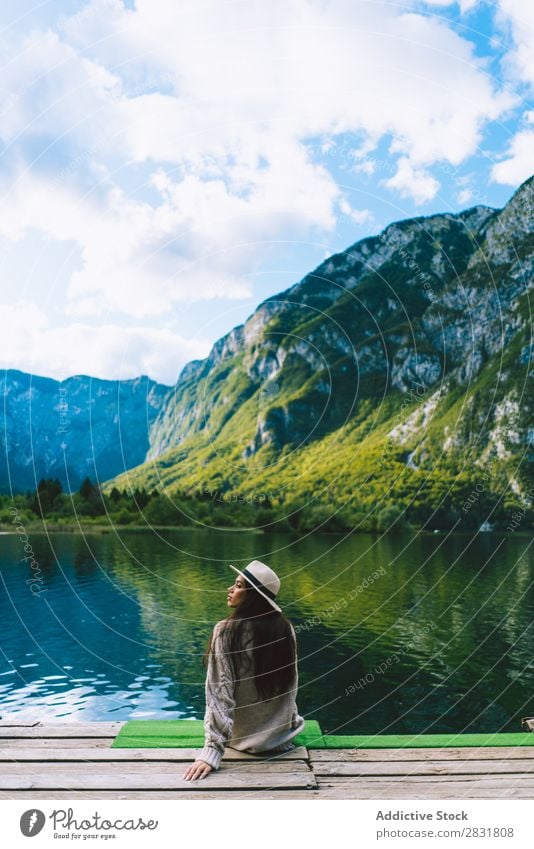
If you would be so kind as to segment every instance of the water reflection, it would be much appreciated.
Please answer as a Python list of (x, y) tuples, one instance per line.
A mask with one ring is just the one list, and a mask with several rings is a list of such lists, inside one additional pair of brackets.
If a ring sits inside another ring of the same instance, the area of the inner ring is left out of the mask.
[(305, 539), (249, 533), (170, 531), (161, 534), (128, 532), (116, 534), (32, 536), (32, 544), (48, 592), (34, 597), (25, 583), (29, 572), (17, 536), (0, 537), (0, 574), (3, 584), (0, 630), (0, 712), (3, 718), (96, 720), (140, 717), (199, 718), (203, 711), (203, 652), (213, 624), (226, 615), (226, 589), (233, 578), (227, 564), (242, 565), (255, 557), (265, 560), (282, 576), (281, 606), (297, 627), (300, 653), (299, 709), (309, 718), (317, 718), (325, 730), (349, 733), (519, 730), (519, 717), (534, 714), (533, 568), (530, 537), (483, 534), (478, 537), (429, 535), (397, 537), (314, 535)]

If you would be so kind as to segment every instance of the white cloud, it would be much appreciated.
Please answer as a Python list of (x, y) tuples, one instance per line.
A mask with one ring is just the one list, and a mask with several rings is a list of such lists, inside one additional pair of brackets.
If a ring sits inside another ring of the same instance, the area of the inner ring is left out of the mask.
[(439, 189), (439, 183), (428, 172), (423, 169), (415, 169), (408, 158), (401, 158), (399, 162), (397, 171), (395, 175), (389, 179), (381, 182), (388, 188), (397, 190), (404, 197), (412, 197), (417, 204), (421, 204), (433, 198)]
[(127, 327), (110, 324), (95, 325), (76, 323), (66, 326), (53, 326), (44, 312), (31, 303), (21, 301), (16, 303), (0, 305), (3, 327), (0, 337), (0, 367), (16, 369), (62, 379), (75, 374), (83, 374), (110, 379), (128, 379), (144, 374), (169, 385), (174, 384), (182, 367), (190, 360), (206, 356), (211, 346), (210, 341), (203, 339), (187, 339), (167, 328), (149, 327)]
[(513, 138), (507, 152), (507, 158), (492, 167), (492, 179), (499, 183), (516, 186), (531, 176), (534, 170), (534, 130), (525, 129), (517, 133)]
[(373, 222), (374, 217), (371, 211), (367, 209), (353, 209), (349, 202), (345, 199), (342, 199), (339, 204), (340, 212), (348, 217), (359, 225)]
[(269, 7), (253, 1), (245, 6), (206, 7), (186, 5), (187, 16), (168, 15), (168, 4), (162, 0), (138, 3), (137, 37), (141, 29), (148, 45), (159, 44), (158, 61), (167, 56), (168, 70), (176, 81), (176, 96), (149, 95), (122, 102), (123, 118), (131, 126), (128, 135), (131, 155), (137, 159), (161, 159), (200, 168), (208, 161), (224, 166), (226, 157), (246, 158), (250, 162), (269, 155), (264, 139), (276, 137), (282, 146), (318, 135), (335, 136), (341, 132), (365, 132), (374, 143), (389, 133), (396, 139), (390, 152), (411, 157), (414, 164), (428, 164), (443, 159), (455, 164), (476, 150), (483, 122), (496, 118), (513, 99), (493, 91), (482, 61), (475, 58), (471, 44), (438, 19), (339, 0), (327, 4), (303, 0)]
[[(119, 143), (134, 159), (173, 162), (189, 168), (226, 167), (229, 159), (252, 163), (269, 154), (264, 140), (276, 138), (282, 147), (320, 134), (334, 136), (342, 132), (365, 131), (374, 141), (389, 133), (397, 140), (394, 151), (410, 157), (416, 165), (446, 159), (454, 164), (475, 151), (483, 122), (496, 118), (512, 99), (493, 90), (482, 60), (476, 58), (471, 44), (438, 19), (361, 2), (305, 0), (267, 4), (254, 0), (245, 4), (205, 5), (183, 1), (179, 10), (168, 0), (138, 0), (135, 13), (113, 0), (94, 0), (78, 15), (73, 16), (64, 24), (63, 33), (95, 63), (102, 62), (123, 80), (125, 94), (131, 91), (132, 68), (140, 67), (138, 91), (153, 78), (167, 80), (167, 94), (153, 93), (118, 98), (114, 118), (124, 130)], [(118, 60), (112, 61), (110, 44)]]
[(8, 144), (20, 144), (37, 137), (49, 139), (49, 144), (76, 143), (83, 149), (98, 149), (103, 144), (109, 146), (114, 131), (118, 129), (112, 108), (121, 91), (120, 79), (100, 64), (87, 59), (60, 38), (57, 33), (48, 30), (34, 32), (17, 44), (12, 43), (2, 50), (3, 65), (0, 80), (0, 95), (3, 105), (0, 114), (0, 137)]
[(295, 145), (278, 152), (273, 142), (270, 167), (257, 170), (244, 165), (230, 167), (225, 179), (203, 180), (193, 175), (174, 182), (162, 168), (154, 172), (152, 183), (161, 196), (159, 205), (130, 199), (122, 190), (104, 180), (98, 192), (82, 194), (69, 184), (24, 172), (0, 194), (0, 233), (16, 241), (29, 229), (37, 230), (57, 240), (74, 242), (80, 246), (83, 268), (72, 274), (65, 313), (96, 316), (110, 310), (139, 318), (166, 314), (175, 303), (202, 299), (251, 297), (251, 286), (246, 275), (257, 261), (258, 244), (308, 231), (311, 226), (332, 230), (335, 225), (334, 206), (341, 193), (326, 170), (311, 164), (303, 146)]
[[(81, 264), (70, 276), (66, 317), (117, 315), (152, 322), (184, 301), (251, 296), (251, 279), (275, 240), (303, 239), (335, 230), (338, 211), (360, 225), (371, 221), (369, 209), (354, 209), (336, 178), (336, 146), (341, 136), (350, 140), (351, 166), (372, 172), (376, 164), (355, 161), (374, 152), (382, 141), (389, 145), (387, 160), (396, 170), (381, 184), (420, 205), (432, 200), (439, 188), (431, 166), (444, 161), (456, 166), (477, 152), (486, 123), (499, 119), (515, 102), (514, 96), (499, 90), (470, 42), (435, 14), (417, 14), (418, 4), (403, 8), (354, 0), (251, 0), (238, 4), (201, 4), (194, 0), (138, 0), (131, 10), (118, 0), (90, 0), (79, 13), (65, 17), (56, 29), (34, 30), (20, 41), (6, 42), (0, 91), (0, 135), (6, 144), (0, 201), (0, 233), (15, 241), (34, 230), (77, 248)], [(44, 326), (52, 351), (62, 351), (57, 340), (69, 341), (69, 329)], [(112, 368), (112, 331), (101, 337), (102, 368)], [(169, 363), (153, 327), (146, 328), (151, 347)], [(510, 176), (512, 165), (500, 162), (496, 179)], [(313, 143), (321, 140), (324, 165), (314, 159)], [(174, 355), (188, 343), (175, 336)], [(530, 62), (523, 50), (521, 61), (526, 75)], [(519, 161), (524, 153), (511, 150), (510, 161)], [(59, 363), (60, 354), (50, 353), (50, 362)]]
[(465, 205), (471, 201), (473, 197), (473, 191), (470, 189), (463, 189), (457, 193), (457, 201), (461, 206)]
[(534, 5), (524, 0), (499, 0), (496, 4), (497, 22), (504, 26), (509, 25), (514, 43), (514, 48), (508, 52), (505, 58), (505, 64), (510, 72), (515, 78), (527, 83), (534, 88)]
[(476, 7), (482, 0), (419, 0), (419, 2), (415, 1), (415, 6), (420, 7), (422, 5), (442, 7), (451, 6), (458, 4), (462, 13), (467, 12)]
[[(514, 46), (504, 56), (503, 65), (509, 76), (512, 83), (524, 83), (534, 90), (534, 5), (520, 0), (498, 0), (496, 7), (496, 20), (501, 27), (510, 31)], [(524, 126), (532, 123), (534, 114), (533, 110), (526, 110), (522, 117), (522, 126), (510, 141), (504, 159), (493, 166), (491, 172), (492, 179), (498, 183), (516, 186), (530, 176), (534, 170), (534, 131)]]
[(368, 176), (374, 174), (376, 170), (376, 163), (373, 159), (369, 159), (362, 162), (354, 165), (352, 170), (356, 173), (363, 173)]
[[(205, 245), (205, 254), (192, 255), (186, 251), (191, 223), (167, 203), (156, 207), (128, 198), (119, 188), (107, 186), (100, 199), (81, 194), (69, 186), (31, 174), (23, 174), (0, 198), (0, 232), (12, 239), (19, 239), (27, 229), (35, 229), (57, 240), (75, 242), (80, 246), (83, 264), (82, 269), (73, 273), (68, 293), (69, 301), (65, 308), (66, 313), (99, 315), (110, 310), (139, 318), (166, 314), (175, 302), (225, 297), (248, 297), (251, 291), (244, 280), (235, 274), (232, 264), (210, 253), (211, 242)], [(180, 231), (186, 233), (180, 243)]]

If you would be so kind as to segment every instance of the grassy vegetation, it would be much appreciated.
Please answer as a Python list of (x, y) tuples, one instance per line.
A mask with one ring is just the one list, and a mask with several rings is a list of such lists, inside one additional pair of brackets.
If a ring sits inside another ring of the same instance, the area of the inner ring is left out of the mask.
[[(392, 388), (384, 368), (376, 370), (373, 352), (386, 341), (391, 363), (398, 347), (406, 348), (410, 331), (417, 336), (417, 356), (434, 353), (420, 329), (417, 315), (424, 308), (418, 292), (412, 294), (410, 326), (401, 313), (380, 314), (385, 292), (376, 273), (355, 289), (360, 299), (365, 293), (382, 333), (378, 334), (361, 302), (348, 292), (319, 316), (295, 306), (276, 316), (263, 328), (264, 343), (257, 343), (267, 357), (271, 349), (272, 332), (277, 333), (276, 347), (286, 355), (276, 376), (277, 392), (273, 397), (260, 394), (269, 381), (247, 371), (250, 352), (226, 359), (180, 397), (176, 409), (189, 423), (201, 406), (206, 412), (205, 427), (180, 426), (170, 431), (169, 449), (156, 459), (126, 473), (104, 486), (108, 495), (114, 486), (127, 491), (133, 487), (159, 493), (148, 514), (167, 519), (173, 513), (165, 499), (171, 498), (193, 520), (224, 526), (245, 526), (308, 531), (312, 529), (377, 531), (415, 528), (475, 530), (487, 519), (495, 529), (514, 530), (513, 516), (519, 514), (521, 530), (534, 527), (534, 451), (525, 449), (524, 436), (534, 420), (534, 396), (528, 362), (519, 360), (521, 351), (530, 341), (530, 305), (527, 294), (518, 298), (512, 310), (518, 321), (516, 334), (492, 355), (479, 345), (484, 361), (475, 378), (459, 384), (450, 371), (460, 364), (448, 361), (442, 394), (426, 423), (418, 422), (399, 442), (387, 434), (427, 402), (439, 385), (425, 389), (421, 395)], [(294, 347), (294, 339), (307, 340), (311, 350), (318, 341), (327, 368)], [(404, 304), (408, 300), (404, 279), (397, 274), (394, 282)], [(344, 332), (355, 347), (358, 363), (343, 350)], [(458, 312), (440, 305), (444, 319)], [(200, 501), (195, 493), (200, 487), (207, 493)]]
[[(530, 345), (532, 318), (528, 291), (516, 298), (507, 254), (495, 270), (488, 269), (484, 253), (478, 263), (469, 263), (475, 245), (462, 222), (447, 218), (427, 230), (408, 221), (395, 224), (387, 258), (377, 269), (362, 270), (357, 282), (346, 251), (329, 259), (287, 296), (277, 312), (260, 309), (254, 339), (242, 347), (220, 347), (213, 356), (191, 368), (177, 387), (150, 433), (155, 458), (98, 488), (86, 481), (85, 490), (73, 495), (58, 492), (55, 481), (43, 481), (38, 493), (15, 496), (16, 508), (30, 521), (45, 520), (67, 526), (80, 521), (98, 524), (104, 516), (118, 525), (251, 527), (302, 532), (313, 530), (397, 531), (405, 527), (475, 531), (485, 519), (501, 531), (534, 528), (534, 450), (526, 441), (534, 420), (534, 383), (528, 362), (520, 353)], [(498, 281), (503, 291), (501, 324), (479, 298), (472, 322), (463, 321), (467, 308), (464, 293), (485, 287), (490, 308)], [(11, 500), (0, 498), (0, 523), (11, 523)], [(472, 352), (476, 353), (475, 378), (462, 373)], [(423, 407), (440, 387), (434, 408), (423, 416)], [(517, 249), (528, 257), (533, 246), (525, 237)], [(389, 432), (402, 424), (406, 431), (392, 439)], [(443, 383), (429, 384), (442, 369)], [(378, 237), (370, 246), (382, 249)]]
[[(481, 467), (470, 459), (469, 445), (462, 451), (447, 453), (442, 450), (444, 428), (456, 421), (466, 403), (462, 396), (438, 409), (426, 432), (426, 440), (434, 449), (427, 465), (415, 469), (406, 465), (406, 458), (413, 445), (401, 446), (387, 438), (387, 433), (401, 419), (405, 419), (418, 405), (417, 401), (408, 407), (401, 393), (390, 393), (381, 408), (373, 409), (372, 401), (367, 403), (359, 416), (333, 432), (296, 450), (287, 444), (280, 453), (266, 444), (251, 458), (244, 461), (234, 419), (219, 439), (212, 441), (193, 437), (154, 462), (127, 473), (114, 483), (158, 488), (162, 497), (168, 496), (200, 520), (221, 526), (249, 526), (306, 531), (316, 528), (325, 530), (394, 531), (409, 526), (417, 528), (475, 530), (489, 517), (493, 528), (507, 530), (514, 512), (523, 511), (521, 525), (523, 529), (534, 526), (534, 512), (531, 506), (527, 509), (502, 479), (502, 463), (493, 462)], [(205, 490), (205, 498), (195, 501), (195, 490)]]

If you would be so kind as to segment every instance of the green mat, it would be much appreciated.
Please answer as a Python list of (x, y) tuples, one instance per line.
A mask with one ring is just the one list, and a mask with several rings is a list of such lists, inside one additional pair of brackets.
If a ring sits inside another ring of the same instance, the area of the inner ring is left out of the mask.
[(515, 746), (534, 746), (534, 733), (457, 733), (406, 735), (324, 735), (323, 739), (326, 749), (357, 748), (373, 749), (388, 748), (451, 748), (474, 747)]
[[(293, 740), (294, 744), (312, 749), (323, 749), (360, 748), (364, 749), (397, 748), (447, 748), (507, 746), (534, 746), (534, 733), (529, 732), (515, 733), (460, 733), (405, 735), (324, 735), (317, 721), (306, 720), (304, 730)], [(204, 743), (204, 729), (202, 720), (131, 720), (124, 725), (112, 744), (113, 748), (202, 748)]]
[[(111, 747), (122, 748), (202, 748), (204, 744), (204, 729), (202, 720), (133, 720), (128, 722), (121, 728)], [(324, 740), (319, 724), (315, 721), (307, 720), (302, 732), (293, 739), (294, 744), (311, 748), (325, 748)]]

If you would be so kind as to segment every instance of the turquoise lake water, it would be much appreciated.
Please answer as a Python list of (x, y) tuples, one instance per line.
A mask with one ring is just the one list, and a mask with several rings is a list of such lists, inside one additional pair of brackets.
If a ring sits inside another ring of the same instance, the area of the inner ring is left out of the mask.
[(29, 535), (40, 573), (39, 595), (26, 583), (33, 577), (18, 536), (0, 535), (0, 715), (5, 718), (75, 721), (115, 720), (133, 718), (202, 718), (204, 675), (201, 657), (214, 623), (227, 615), (226, 590), (233, 580), (228, 564), (243, 565), (253, 558), (264, 560), (282, 576), (280, 604), (297, 629), (300, 660), (299, 711), (331, 733), (389, 733), (520, 730), (520, 717), (534, 714), (534, 560), (531, 536), (484, 534), (474, 537), (444, 534), (391, 536), (314, 534), (305, 538), (238, 531), (120, 531), (101, 534)]

